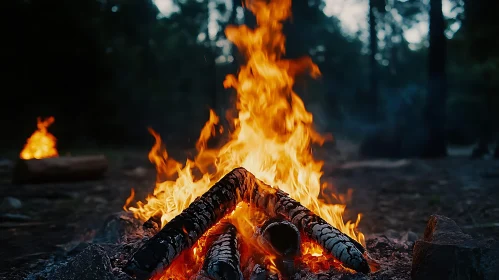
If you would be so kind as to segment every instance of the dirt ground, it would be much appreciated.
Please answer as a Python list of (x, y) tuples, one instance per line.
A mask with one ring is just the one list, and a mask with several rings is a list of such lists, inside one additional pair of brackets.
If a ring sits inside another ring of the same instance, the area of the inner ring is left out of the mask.
[[(454, 219), (466, 232), (478, 237), (499, 237), (499, 160), (470, 160), (465, 157), (451, 157), (440, 160), (373, 161), (361, 162), (343, 157), (339, 160), (337, 154), (325, 153), (326, 165), (324, 179), (332, 184), (337, 191), (346, 192), (350, 188), (354, 191), (345, 214), (346, 218), (355, 218), (358, 212), (363, 214), (359, 228), (368, 238), (372, 234), (392, 231), (401, 232), (411, 231), (421, 236), (429, 216), (435, 213), (442, 214)], [(7, 278), (14, 271), (29, 270), (51, 255), (68, 247), (71, 241), (80, 241), (91, 238), (93, 232), (100, 227), (108, 215), (120, 211), (132, 187), (137, 191), (137, 197), (143, 197), (154, 188), (155, 172), (147, 160), (147, 151), (140, 151), (121, 151), (105, 152), (109, 156), (111, 168), (106, 179), (88, 182), (30, 185), (11, 185), (9, 172), (0, 173), (1, 204), (0, 209), (0, 278)], [(6, 197), (16, 198), (21, 202), (21, 206), (6, 202)]]

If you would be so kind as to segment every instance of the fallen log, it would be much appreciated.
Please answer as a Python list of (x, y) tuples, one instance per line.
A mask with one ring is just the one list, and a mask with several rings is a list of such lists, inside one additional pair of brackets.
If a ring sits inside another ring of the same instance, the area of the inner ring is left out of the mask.
[(108, 159), (103, 155), (96, 155), (94, 156), (68, 156), (39, 159), (32, 159), (26, 160), (20, 159), (14, 167), (12, 181), (14, 184), (33, 183), (55, 182), (66, 181), (91, 180), (101, 178), (108, 169)]
[(360, 272), (367, 273), (371, 270), (363, 254), (365, 250), (360, 244), (329, 224), (321, 218), (282, 191), (273, 188), (256, 179), (254, 175), (243, 168), (236, 168), (223, 177), (220, 181), (215, 184), (204, 194), (191, 203), (184, 211), (173, 219), (157, 234), (146, 242), (131, 258), (124, 269), (130, 275), (134, 276), (138, 279), (148, 279), (154, 274), (160, 272), (171, 264), (174, 259), (184, 250), (190, 247), (211, 227), (235, 208), (236, 204), (242, 200), (251, 203), (264, 210), (271, 216), (283, 216), (290, 220), (297, 228), (305, 233), (310, 238), (322, 245), (326, 251), (338, 259), (346, 267)]
[(224, 231), (211, 245), (206, 255), (202, 270), (211, 278), (215, 280), (242, 280), (243, 278), (242, 272), (240, 266), (240, 258), (239, 247), (237, 237), (237, 230), (235, 226), (229, 223), (224, 226)]

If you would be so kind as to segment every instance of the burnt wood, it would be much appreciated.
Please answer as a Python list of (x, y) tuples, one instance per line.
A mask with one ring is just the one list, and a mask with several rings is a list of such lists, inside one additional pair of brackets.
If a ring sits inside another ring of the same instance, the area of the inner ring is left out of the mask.
[(50, 182), (69, 181), (90, 180), (102, 178), (108, 168), (108, 159), (103, 155), (96, 155), (92, 156), (67, 156), (38, 159), (32, 159), (26, 160), (20, 159), (14, 167), (12, 181), (15, 184), (30, 183), (41, 183)]
[(125, 272), (136, 277), (138, 279), (148, 279), (153, 275), (160, 272), (169, 266), (176, 257), (184, 250), (192, 246), (205, 232), (233, 210), (239, 200), (238, 193), (240, 189), (246, 191), (246, 187), (240, 177), (245, 173), (232, 171), (215, 184), (204, 194), (195, 200), (181, 213), (170, 221), (153, 237), (146, 242), (131, 258), (124, 269)]
[(360, 244), (329, 224), (321, 218), (282, 191), (271, 187), (256, 179), (254, 175), (243, 168), (236, 168), (223, 177), (220, 181), (215, 184), (204, 194), (191, 203), (184, 211), (173, 219), (157, 234), (146, 242), (131, 258), (124, 269), (130, 275), (134, 276), (138, 279), (146, 279), (168, 267), (177, 256), (184, 250), (191, 247), (206, 231), (234, 209), (237, 203), (242, 200), (251, 203), (265, 211), (271, 216), (282, 216), (288, 219), (307, 236), (322, 245), (326, 251), (342, 262), (345, 267), (361, 272), (366, 273), (370, 272), (369, 266), (363, 255), (365, 250)]
[(239, 246), (237, 236), (238, 235), (236, 227), (228, 222), (224, 227), (224, 231), (212, 244), (207, 252), (203, 266), (203, 271), (206, 275), (215, 280), (242, 280), (243, 278), (242, 272), (240, 266), (240, 259)]
[(278, 217), (267, 220), (257, 231), (257, 241), (265, 250), (278, 257), (278, 258), (274, 260), (275, 264), (282, 275), (288, 278), (294, 273), (294, 258), (299, 255), (301, 250), (300, 246), (301, 240), (300, 232), (294, 224), (282, 218), (276, 218)]
[(278, 218), (271, 218), (264, 223), (257, 231), (257, 239), (260, 245), (269, 250), (275, 255), (286, 258), (293, 258), (300, 254), (300, 244), (301, 242), (300, 233), (297, 227), (292, 223), (286, 220)]

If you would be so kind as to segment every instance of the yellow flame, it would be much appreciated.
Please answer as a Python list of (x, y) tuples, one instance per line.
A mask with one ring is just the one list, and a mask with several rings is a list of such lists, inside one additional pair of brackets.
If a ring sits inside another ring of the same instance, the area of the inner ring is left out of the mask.
[[(128, 207), (137, 217), (145, 221), (160, 210), (162, 214), (162, 222), (163, 226), (187, 207), (194, 199), (207, 191), (209, 187), (234, 168), (243, 167), (268, 184), (280, 188), (331, 224), (354, 239), (363, 243), (364, 236), (356, 230), (360, 216), (355, 223), (343, 221), (342, 215), (345, 209), (344, 204), (329, 204), (318, 198), (321, 193), (321, 180), (323, 163), (314, 159), (311, 150), (311, 143), (322, 144), (326, 139), (314, 130), (312, 114), (307, 111), (302, 100), (293, 90), (295, 75), (305, 73), (317, 78), (321, 72), (309, 57), (294, 60), (283, 60), (285, 38), (282, 32), (282, 22), (291, 15), (291, 0), (246, 0), (246, 7), (256, 15), (258, 27), (253, 30), (245, 26), (229, 26), (226, 30), (227, 38), (234, 43), (247, 59), (247, 63), (241, 67), (238, 75), (228, 75), (224, 83), (225, 88), (234, 88), (237, 92), (237, 103), (238, 117), (233, 120), (235, 129), (231, 134), (228, 142), (219, 149), (209, 149), (206, 143), (216, 132), (215, 126), (220, 119), (210, 110), (210, 119), (202, 130), (196, 146), (198, 153), (194, 160), (187, 160), (184, 165), (170, 158), (164, 147), (158, 134), (150, 130), (157, 141), (149, 154), (149, 159), (157, 166), (158, 180), (154, 193), (147, 198), (145, 203), (138, 201), (136, 207)], [(199, 172), (203, 175), (194, 176), (194, 172)]]
[(28, 138), (27, 142), (24, 147), (20, 154), (20, 159), (40, 159), (44, 158), (57, 157), (58, 153), (56, 147), (56, 140), (55, 136), (48, 132), (47, 129), (55, 120), (53, 116), (43, 120), (39, 117), (37, 119), (37, 130)]

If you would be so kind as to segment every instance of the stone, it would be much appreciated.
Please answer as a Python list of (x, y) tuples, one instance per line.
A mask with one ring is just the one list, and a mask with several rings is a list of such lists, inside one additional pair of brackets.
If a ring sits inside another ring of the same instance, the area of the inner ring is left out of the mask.
[(47, 277), (47, 279), (54, 280), (93, 280), (97, 279), (102, 280), (112, 280), (116, 279), (113, 274), (112, 268), (110, 260), (105, 251), (101, 246), (94, 244), (90, 245), (80, 253), (69, 260), (69, 262), (59, 267)]
[(402, 237), (402, 241), (405, 241), (414, 242), (418, 239), (418, 235), (415, 233), (411, 231), (407, 231)]
[(433, 215), (428, 222), (423, 239), (416, 241), (413, 251), (413, 259), (411, 275), (413, 280), (423, 279), (428, 280), (437, 279), (441, 280), (450, 279), (454, 280), (483, 279), (483, 280), (496, 279), (499, 272), (498, 243), (490, 240), (475, 240), (471, 236), (464, 233), (454, 221), (449, 218), (438, 215)]
[(0, 210), (3, 212), (21, 209), (22, 207), (22, 202), (18, 199), (14, 197), (12, 197), (8, 196), (10, 197), (5, 197), (0, 205)]

